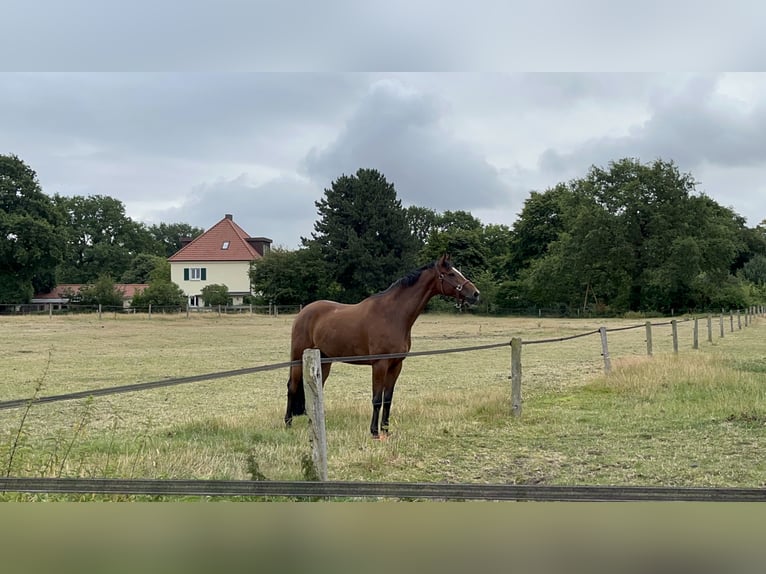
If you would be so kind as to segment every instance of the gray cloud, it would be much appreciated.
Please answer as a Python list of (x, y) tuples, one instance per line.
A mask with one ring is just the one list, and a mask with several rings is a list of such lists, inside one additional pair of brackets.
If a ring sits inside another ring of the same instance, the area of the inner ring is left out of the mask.
[(303, 74), (175, 73), (169, 74), (0, 74), (0, 153), (15, 153), (36, 170), (46, 193), (111, 195), (124, 202), (129, 216), (149, 222), (184, 221), (207, 228), (229, 212), (250, 234), (271, 236), (275, 243), (297, 248), (301, 236), (310, 236), (317, 214), (314, 204), (335, 179), (363, 167), (377, 168), (395, 185), (402, 202), (443, 210), (468, 209), (487, 223), (512, 224), (530, 190), (539, 190), (585, 174), (589, 167), (627, 156), (649, 161), (658, 157), (675, 160), (682, 171), (691, 171), (706, 194), (744, 215), (753, 226), (766, 217), (766, 136), (766, 77), (757, 75), (635, 74)]
[(312, 149), (304, 161), (305, 172), (314, 180), (330, 182), (342, 174), (352, 174), (360, 167), (379, 169), (395, 187), (403, 203), (429, 206), (440, 211), (461, 209), (466, 210), (490, 207), (506, 202), (510, 191), (500, 178), (498, 171), (457, 135), (449, 132), (440, 123), (445, 111), (445, 104), (434, 96), (411, 90), (398, 82), (383, 81), (374, 84), (334, 141), (322, 149)]
[(649, 112), (647, 121), (636, 123), (627, 135), (616, 137), (600, 137), (583, 140), (572, 152), (549, 148), (540, 156), (539, 169), (564, 178), (584, 171), (590, 164), (605, 165), (611, 160), (623, 157), (635, 157), (647, 162), (657, 158), (672, 159), (685, 171), (703, 172), (713, 167), (721, 169), (759, 166), (766, 169), (766, 109), (760, 100), (748, 105), (717, 91), (719, 78), (710, 76), (695, 76), (655, 92), (647, 101)]
[(320, 195), (316, 187), (307, 181), (291, 176), (279, 177), (261, 184), (253, 183), (243, 174), (233, 179), (203, 183), (195, 187), (181, 205), (157, 212), (153, 218), (157, 221), (183, 221), (207, 229), (224, 217), (225, 213), (231, 213), (238, 224), (252, 236), (266, 236), (273, 240), (275, 244), (294, 249), (300, 245), (300, 236), (309, 237), (316, 217), (316, 208), (314, 202)]
[(366, 2), (335, 0), (310, 3), (294, 0), (228, 0), (201, 2), (134, 0), (129, 3), (93, 2), (89, 0), (39, 1), (6, 0), (3, 5), (4, 25), (0, 51), (16, 56), (6, 64), (28, 70), (73, 69), (101, 69), (141, 71), (173, 70), (194, 71), (212, 69), (231, 71), (268, 70), (370, 70), (543, 69), (608, 70), (674, 68), (751, 69), (763, 61), (761, 24), (766, 8), (751, 1), (729, 0), (725, 10), (704, 8), (691, 0), (671, 2), (646, 0), (639, 5), (603, 0), (516, 2), (485, 0), (474, 4), (445, 0)]

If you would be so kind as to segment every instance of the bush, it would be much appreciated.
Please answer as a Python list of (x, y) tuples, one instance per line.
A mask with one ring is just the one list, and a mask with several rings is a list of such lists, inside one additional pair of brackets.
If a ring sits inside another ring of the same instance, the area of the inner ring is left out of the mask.
[(85, 305), (102, 305), (108, 307), (122, 307), (124, 299), (124, 292), (120, 289), (116, 287), (114, 281), (108, 275), (101, 275), (95, 283), (86, 285), (81, 288), (79, 294), (80, 302)]
[(155, 281), (142, 291), (136, 292), (131, 303), (132, 308), (146, 309), (151, 305), (154, 307), (181, 309), (186, 307), (187, 300), (185, 295), (178, 285), (169, 281)]
[(217, 306), (219, 305), (224, 306), (229, 304), (230, 300), (228, 286), (221, 284), (210, 284), (201, 289), (201, 295), (204, 301), (205, 306)]

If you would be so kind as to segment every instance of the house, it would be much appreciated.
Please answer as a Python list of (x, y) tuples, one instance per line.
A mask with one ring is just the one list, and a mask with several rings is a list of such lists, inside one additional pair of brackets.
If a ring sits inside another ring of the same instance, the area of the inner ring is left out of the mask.
[[(56, 308), (60, 309), (67, 305), (71, 302), (75, 303), (79, 301), (78, 297), (80, 289), (86, 285), (83, 284), (59, 284), (54, 287), (51, 292), (37, 294), (32, 298), (30, 303), (34, 305), (47, 306), (51, 304)], [(115, 284), (115, 289), (123, 292), (123, 306), (127, 308), (136, 292), (147, 288), (149, 284)]]
[(261, 258), (269, 252), (272, 240), (265, 237), (251, 237), (238, 225), (234, 222), (232, 214), (226, 214), (224, 218), (204, 233), (192, 240), (182, 240), (182, 248), (168, 258), (171, 268), (171, 281), (177, 284), (187, 296), (189, 306), (193, 307), (205, 305), (200, 292), (205, 286), (213, 284), (226, 285), (234, 305), (242, 305), (244, 297), (251, 294), (251, 285), (249, 273), (252, 262)]

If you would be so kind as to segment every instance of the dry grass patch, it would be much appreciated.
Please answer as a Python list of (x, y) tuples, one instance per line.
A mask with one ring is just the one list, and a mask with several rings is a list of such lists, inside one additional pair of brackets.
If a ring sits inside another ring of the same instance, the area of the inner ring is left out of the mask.
[[(609, 333), (613, 372), (605, 378), (598, 335), (546, 345), (524, 345), (522, 353), (524, 409), (521, 419), (510, 418), (510, 348), (408, 358), (396, 389), (391, 422), (393, 434), (385, 443), (369, 440), (371, 375), (369, 367), (335, 365), (325, 388), (331, 480), (361, 480), (593, 484), (762, 485), (766, 457), (763, 328), (758, 324), (691, 350), (691, 323), (680, 323), (681, 355), (673, 357), (669, 326), (654, 329), (654, 358), (647, 359), (643, 328)], [(0, 469), (13, 476), (86, 476), (167, 478), (302, 479), (308, 445), (305, 418), (297, 419), (292, 430), (283, 428), (287, 371), (282, 370), (82, 401), (32, 405), (31, 409), (0, 410)], [(291, 317), (210, 316), (103, 317), (0, 317), (0, 358), (8, 366), (0, 400), (53, 394), (277, 363), (287, 360)], [(597, 329), (599, 325), (626, 326), (636, 322), (472, 317), (468, 315), (424, 315), (413, 329), (413, 351), (423, 351), (507, 342), (516, 335), (527, 341), (572, 335)]]

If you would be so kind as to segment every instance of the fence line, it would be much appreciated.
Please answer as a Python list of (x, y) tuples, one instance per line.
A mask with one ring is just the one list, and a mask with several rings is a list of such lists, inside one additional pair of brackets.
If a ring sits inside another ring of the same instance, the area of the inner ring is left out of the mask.
[(344, 481), (263, 481), (153, 479), (43, 478), (0, 478), (0, 492), (117, 495), (261, 497), (320, 498), (394, 498), (452, 500), (560, 501), (695, 501), (718, 502), (766, 502), (766, 488), (700, 487), (580, 486), (455, 483), (350, 482)]
[[(162, 380), (88, 390), (55, 395), (8, 400), (0, 402), (0, 411), (25, 406), (31, 402), (41, 404), (139, 391), (232, 377), (285, 368), (301, 364), (301, 359), (285, 362), (191, 376), (162, 379)], [(437, 350), (357, 356), (335, 357), (322, 358), (321, 363), (336, 362), (354, 362), (392, 358), (403, 358), (484, 350), (510, 346), (512, 341), (499, 343)], [(601, 333), (601, 328), (569, 336), (532, 340), (521, 340), (521, 345), (545, 344), (566, 341)], [(674, 320), (652, 324), (649, 320), (645, 324), (647, 331), (647, 354), (652, 356), (651, 339), (651, 326), (671, 325)], [(606, 332), (615, 332), (640, 328), (645, 325), (635, 325), (626, 327), (604, 328)], [(762, 315), (766, 313), (766, 307), (751, 308), (745, 312)], [(712, 342), (711, 327), (711, 316), (708, 315), (709, 342)]]
[[(740, 501), (766, 501), (766, 489), (646, 487), (554, 486), (411, 483), (327, 482), (327, 447), (322, 395), (321, 362), (358, 361), (380, 358), (418, 356), (496, 348), (511, 345), (511, 413), (520, 417), (522, 410), (521, 381), (521, 349), (524, 341), (514, 337), (511, 342), (444, 350), (347, 357), (321, 358), (318, 349), (307, 349), (304, 353), (304, 388), (306, 392), (313, 460), (320, 482), (270, 481), (152, 480), (90, 479), (0, 478), (0, 491), (62, 493), (233, 496), (341, 497), (428, 498), (445, 499), (587, 501), (671, 500)], [(42, 403), (133, 391), (234, 376), (292, 366), (300, 361), (282, 363), (173, 379), (44, 397), (36, 397), (0, 403), (0, 410), (38, 402)], [(606, 372), (611, 370), (607, 341), (607, 328), (603, 326), (597, 330), (554, 339), (526, 341), (527, 345), (570, 340), (599, 333)], [(677, 319), (669, 322), (672, 327), (674, 353), (678, 352)], [(651, 356), (651, 322), (647, 320), (647, 354)], [(745, 325), (752, 323), (755, 307), (745, 311)], [(641, 328), (637, 325), (610, 329), (616, 331)], [(724, 336), (723, 319), (720, 315), (721, 337)], [(711, 318), (708, 314), (708, 329), (711, 333)], [(697, 321), (695, 317), (694, 324), (696, 343)], [(757, 313), (765, 313), (761, 306)]]

